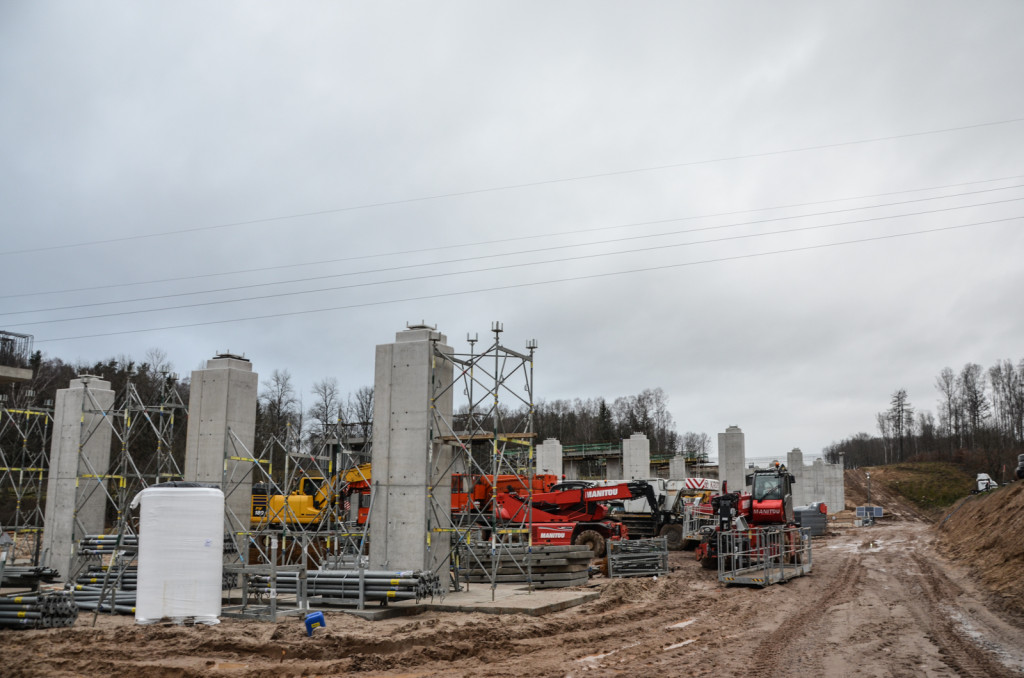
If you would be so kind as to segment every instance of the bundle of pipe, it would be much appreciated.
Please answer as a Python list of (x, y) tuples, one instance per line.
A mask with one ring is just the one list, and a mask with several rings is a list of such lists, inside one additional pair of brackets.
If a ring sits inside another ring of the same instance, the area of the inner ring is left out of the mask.
[[(116, 584), (119, 589), (126, 591), (134, 591), (137, 587), (137, 567), (129, 567), (118, 574), (112, 573), (107, 581), (108, 587)], [(102, 586), (106, 577), (106, 567), (100, 566), (91, 566), (88, 570), (77, 577), (75, 581), (76, 585), (97, 586)]]
[(31, 629), (69, 627), (75, 624), (79, 612), (68, 592), (56, 592), (0, 597), (0, 628)]
[[(316, 570), (307, 572), (306, 583), (307, 594), (354, 603), (359, 599), (362, 584), (364, 601), (419, 600), (428, 597), (444, 597), (446, 591), (437, 574), (429, 571), (390, 571), (364, 570), (360, 584), (360, 570)], [(286, 572), (277, 575), (277, 592), (282, 593), (296, 593), (298, 588), (298, 573)], [(270, 577), (265, 575), (253, 577), (254, 586), (265, 591), (270, 591)]]
[(133, 535), (122, 535), (118, 545), (118, 535), (107, 535), (100, 534), (96, 535), (87, 535), (82, 538), (79, 543), (79, 555), (98, 555), (114, 553), (115, 550), (130, 551), (138, 551), (138, 537)]
[(6, 566), (3, 571), (2, 586), (16, 588), (35, 588), (38, 583), (54, 583), (59, 577), (58, 571), (52, 568), (35, 566)]
[[(104, 566), (91, 566), (88, 571), (77, 577), (75, 585), (68, 589), (74, 593), (74, 602), (80, 610), (111, 612), (135, 615), (137, 579), (137, 569), (131, 566), (119, 574), (112, 572), (107, 579)], [(104, 583), (106, 583), (106, 590), (104, 594)]]

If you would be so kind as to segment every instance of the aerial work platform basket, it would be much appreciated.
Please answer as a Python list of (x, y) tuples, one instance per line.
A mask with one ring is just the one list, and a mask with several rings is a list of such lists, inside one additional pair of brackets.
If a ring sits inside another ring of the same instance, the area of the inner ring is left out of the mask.
[(764, 587), (789, 580), (810, 573), (812, 566), (811, 539), (807, 531), (794, 527), (769, 526), (726, 531), (717, 534), (718, 559), (718, 581), (728, 584), (743, 584)]

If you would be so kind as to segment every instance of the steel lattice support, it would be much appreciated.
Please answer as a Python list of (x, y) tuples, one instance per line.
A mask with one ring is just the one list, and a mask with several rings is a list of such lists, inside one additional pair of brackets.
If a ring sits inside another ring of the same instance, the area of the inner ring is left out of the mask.
[[(130, 520), (129, 503), (144, 488), (164, 482), (182, 479), (180, 453), (176, 456), (175, 445), (178, 438), (184, 434), (184, 429), (175, 424), (189, 415), (172, 378), (166, 375), (155, 401), (146, 403), (133, 383), (129, 382), (111, 407), (103, 407), (85, 380), (79, 447), (78, 485), (85, 488), (76, 500), (76, 517), (71, 536), (75, 544), (91, 534), (78, 519), (77, 512), (97, 496), (101, 496), (107, 507), (105, 513), (111, 531), (137, 537), (137, 526)], [(87, 455), (81, 453), (91, 438), (103, 429), (109, 429), (111, 437), (111, 451), (107, 468), (96, 468)], [(77, 558), (69, 575), (73, 578), (97, 556), (91, 555)]]
[(13, 511), (10, 518), (1, 526), (4, 532), (12, 532), (15, 542), (22, 535), (31, 535), (34, 541), (32, 564), (38, 565), (40, 541), (44, 520), (42, 499), (45, 491), (49, 464), (49, 451), (52, 432), (52, 410), (23, 408), (15, 409), (1, 408), (0, 413), (0, 496), (11, 496), (14, 501)]
[(528, 510), (524, 518), (509, 520), (501, 519), (495, 498), (499, 482), (489, 481), (490, 499), (477, 506), (472, 499), (473, 488), (489, 477), (512, 476), (527, 491), (528, 507), (532, 506), (534, 466), (533, 395), (535, 341), (528, 342), (526, 354), (510, 349), (501, 344), (502, 323), (492, 323), (493, 342), (481, 352), (476, 352), (477, 338), (466, 337), (470, 347), (469, 353), (446, 353), (435, 349), (435, 362), (449, 361), (455, 369), (451, 385), (435, 387), (433, 399), (437, 400), (449, 389), (466, 397), (450, 422), (434, 414), (432, 436), (434, 440), (453, 445), (454, 452), (448, 474), (456, 474), (452, 488), (453, 498), (457, 490), (468, 493), (465, 510), (445, 512), (435, 500), (428, 511), (429, 530), (436, 539), (446, 534), (451, 539), (451, 562), (454, 573), (465, 567), (486, 568), (477, 555), (466, 547), (479, 538), (488, 540), (493, 567), (489, 581), (493, 592), (497, 582), (498, 556), (505, 557), (525, 574), (530, 574), (532, 538)]

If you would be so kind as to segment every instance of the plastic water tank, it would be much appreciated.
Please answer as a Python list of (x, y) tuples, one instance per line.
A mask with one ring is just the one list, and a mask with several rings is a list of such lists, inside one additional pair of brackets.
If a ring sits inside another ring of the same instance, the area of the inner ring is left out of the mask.
[(142, 624), (154, 623), (164, 619), (179, 621), (191, 618), (200, 623), (216, 624), (221, 611), (224, 525), (224, 496), (221, 490), (207, 487), (164, 484), (148, 488), (139, 493), (132, 502), (132, 507), (140, 506), (138, 569), (135, 622)]

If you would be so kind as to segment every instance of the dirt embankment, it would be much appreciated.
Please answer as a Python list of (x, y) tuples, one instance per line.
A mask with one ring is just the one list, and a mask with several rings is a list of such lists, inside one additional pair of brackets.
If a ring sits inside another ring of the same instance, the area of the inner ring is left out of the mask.
[(1024, 482), (1016, 482), (1008, 486), (979, 495), (970, 495), (959, 502), (946, 513), (936, 526), (941, 550), (952, 559), (960, 562), (995, 595), (1001, 607), (1024, 615)]

